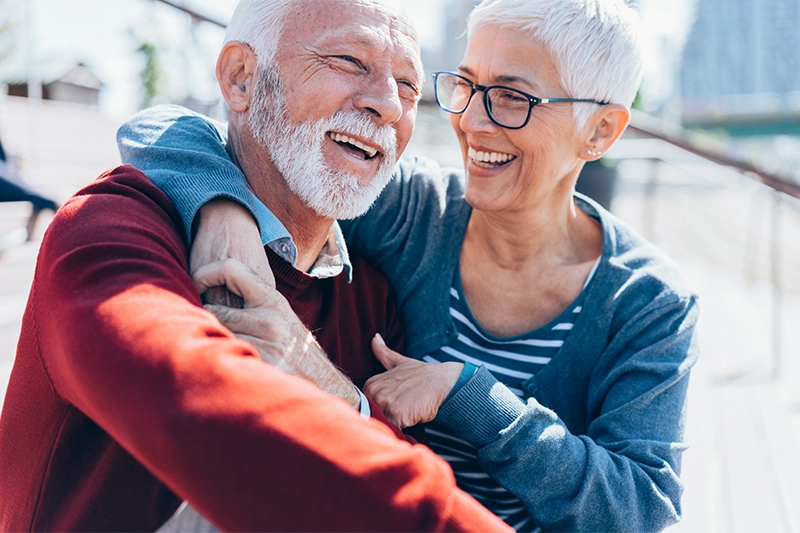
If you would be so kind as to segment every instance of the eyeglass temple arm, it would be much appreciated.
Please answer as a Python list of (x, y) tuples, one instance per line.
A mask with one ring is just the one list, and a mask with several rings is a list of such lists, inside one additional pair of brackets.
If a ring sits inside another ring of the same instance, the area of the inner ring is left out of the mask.
[(600, 105), (607, 105), (611, 103), (606, 101), (601, 101), (593, 99), (585, 99), (563, 98), (541, 98), (541, 103), (547, 103), (570, 102), (577, 102), (594, 103)]

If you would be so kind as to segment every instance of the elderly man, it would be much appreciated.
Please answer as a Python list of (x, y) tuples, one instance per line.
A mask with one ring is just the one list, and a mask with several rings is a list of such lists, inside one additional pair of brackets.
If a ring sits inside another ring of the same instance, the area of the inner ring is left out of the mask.
[[(230, 110), (229, 149), (271, 219), (267, 251), (276, 280), (302, 318), (302, 323), (283, 296), (238, 263), (223, 261), (195, 273), (199, 290), (224, 283), (244, 298), (246, 310), (217, 310), (223, 322), (246, 340), (238, 339), (204, 308), (189, 273), (189, 252), (182, 221), (170, 202), (140, 171), (127, 165), (109, 171), (66, 203), (50, 226), (42, 246), (0, 424), (0, 530), (158, 530), (185, 500), (217, 526), (226, 530), (501, 530), (505, 526), (457, 488), (447, 465), (425, 448), (400, 440), (384, 423), (362, 418), (368, 407), (348, 378), (336, 372), (308, 329), (358, 383), (374, 371), (368, 359), (369, 338), (374, 331), (399, 340), (385, 282), (355, 258), (351, 269), (334, 218), (359, 214), (371, 203), (411, 134), (420, 79), (417, 38), (405, 19), (383, 3), (370, 0), (243, 0), (236, 12), (216, 72)], [(152, 135), (180, 134), (180, 122)], [(338, 400), (309, 381), (343, 397)]]

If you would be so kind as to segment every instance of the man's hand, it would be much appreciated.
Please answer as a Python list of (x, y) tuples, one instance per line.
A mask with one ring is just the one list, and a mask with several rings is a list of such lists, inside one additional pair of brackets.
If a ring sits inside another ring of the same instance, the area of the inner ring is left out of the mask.
[(288, 373), (311, 381), (323, 390), (342, 398), (357, 409), (361, 399), (351, 381), (333, 365), (315, 339), (298, 318), (287, 301), (275, 288), (275, 284), (270, 272), (271, 283), (266, 282), (250, 269), (235, 259), (228, 259), (204, 265), (194, 272), (194, 281), (201, 294), (211, 287), (225, 286), (232, 292), (243, 299), (244, 308), (236, 309), (220, 305), (206, 304), (205, 308), (216, 316), (220, 322), (238, 337), (254, 345), (265, 361)]
[(367, 381), (364, 387), (364, 393), (378, 405), (391, 423), (402, 429), (416, 424), (433, 420), (442, 404), (452, 388), (458, 380), (464, 365), (459, 363), (430, 364), (406, 357), (388, 348), (379, 334), (372, 339), (372, 348), (378, 360), (387, 368), (386, 372), (374, 376)]
[[(244, 264), (268, 285), (274, 288), (274, 278), (263, 248), (257, 225), (248, 211), (238, 203), (224, 199), (215, 199), (202, 206), (197, 215), (197, 231), (192, 246), (190, 258), (190, 273), (194, 276), (195, 272), (202, 267), (217, 261), (233, 258)], [(204, 303), (223, 305), (240, 309), (243, 305), (239, 298), (223, 287), (213, 286), (201, 293)]]

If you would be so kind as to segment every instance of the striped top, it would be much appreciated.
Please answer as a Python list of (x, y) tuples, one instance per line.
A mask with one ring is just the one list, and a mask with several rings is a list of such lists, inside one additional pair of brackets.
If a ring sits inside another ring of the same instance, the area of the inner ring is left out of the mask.
[[(485, 331), (474, 318), (464, 297), (458, 267), (456, 271), (450, 293), (450, 313), (454, 320), (458, 334), (456, 342), (449, 346), (444, 346), (423, 359), (429, 363), (451, 362), (469, 362), (478, 366), (482, 365), (519, 397), (527, 400), (522, 384), (552, 359), (563, 344), (572, 328), (575, 320), (582, 311), (582, 303), (589, 283), (599, 263), (599, 257), (588, 277), (581, 293), (561, 314), (549, 323), (535, 330), (517, 336), (506, 338), (497, 337)], [(432, 449), (450, 464), (454, 472), (458, 486), (471, 495), (517, 531), (522, 532), (538, 531), (523, 503), (486, 474), (476, 460), (477, 450), (469, 444), (453, 435), (445, 426), (433, 422), (426, 425), (426, 433)]]

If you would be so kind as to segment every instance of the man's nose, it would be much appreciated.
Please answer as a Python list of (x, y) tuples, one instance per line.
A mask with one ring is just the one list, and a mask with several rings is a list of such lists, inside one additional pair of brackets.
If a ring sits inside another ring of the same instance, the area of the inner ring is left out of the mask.
[(403, 107), (400, 98), (397, 84), (393, 77), (381, 77), (380, 79), (370, 78), (362, 87), (358, 94), (354, 99), (354, 105), (359, 109), (367, 111), (375, 117), (379, 124), (393, 124), (399, 121), (403, 113)]

